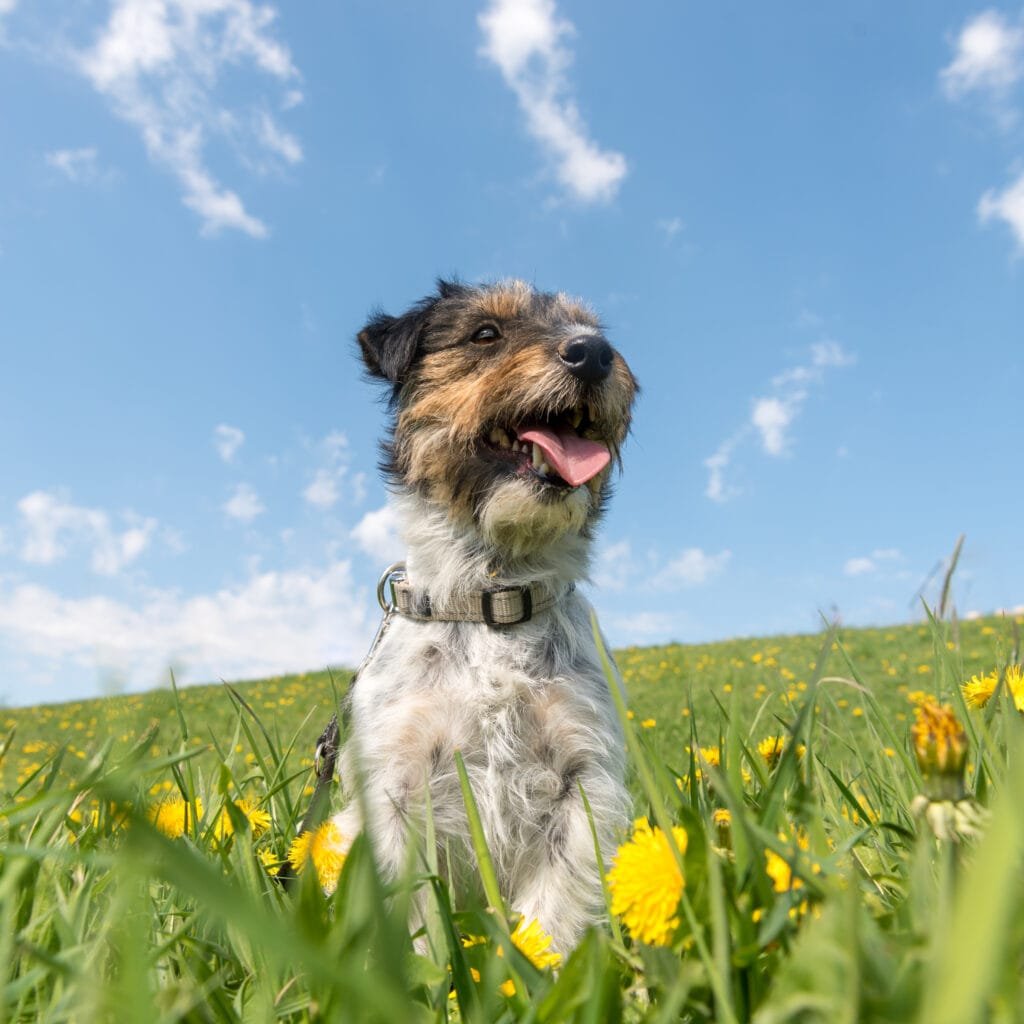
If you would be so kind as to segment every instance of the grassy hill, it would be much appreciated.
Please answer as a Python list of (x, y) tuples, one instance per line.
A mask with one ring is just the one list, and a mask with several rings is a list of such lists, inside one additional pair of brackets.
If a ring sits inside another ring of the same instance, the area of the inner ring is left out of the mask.
[[(342, 868), (318, 855), (315, 835), (296, 890), (285, 892), (276, 879), (310, 798), (312, 744), (348, 681), (346, 672), (325, 672), (0, 712), (0, 1021), (535, 1021), (916, 1022), (932, 1024), (1017, 1020), (1024, 1001), (1024, 725), (1024, 675), (1018, 680), (1020, 620), (992, 619), (622, 650), (615, 654), (630, 693), (622, 711), (639, 822), (610, 856), (609, 926), (593, 930), (557, 972), (541, 936), (506, 919), (500, 898), (487, 890), (487, 846), (475, 848), (483, 882), (478, 898), (456, 899), (436, 870), (432, 844), (412, 845), (408, 872), (398, 880), (379, 879), (364, 841), (357, 840)], [(967, 706), (960, 686), (983, 672), (994, 695), (980, 708)], [(424, 909), (425, 931), (413, 946), (406, 911), (414, 897)], [(326, 900), (316, 876), (338, 886)]]
[[(777, 732), (777, 719), (805, 695), (821, 652), (823, 633), (728, 640), (709, 644), (626, 648), (615, 653), (637, 721), (648, 723), (648, 740), (664, 757), (677, 757), (695, 730), (701, 743), (717, 742), (718, 705), (733, 707), (741, 721)], [(14, 792), (63, 749), (69, 774), (104, 742), (111, 741), (115, 750), (133, 745), (152, 727), (158, 728), (149, 747), (152, 758), (163, 757), (179, 743), (174, 694), (169, 688), (137, 694), (23, 708), (0, 709), (0, 735), (13, 732), (0, 761), (0, 791)], [(875, 628), (840, 628), (818, 671), (824, 676), (849, 676), (851, 663), (859, 681), (899, 724), (907, 722), (909, 693), (947, 691), (957, 680), (938, 678), (931, 630), (924, 624)], [(348, 684), (350, 672), (338, 669), (232, 683), (233, 687), (272, 732), (281, 747), (294, 747), (304, 765), (319, 733)], [(189, 746), (206, 754), (199, 765), (238, 754), (239, 708), (223, 684), (188, 687), (179, 691), (180, 706), (192, 724)], [(992, 617), (957, 624), (954, 633), (958, 675), (964, 678), (989, 668), (1018, 648), (1020, 620)], [(824, 688), (825, 705), (843, 730), (859, 731), (865, 706), (861, 694), (844, 683)]]

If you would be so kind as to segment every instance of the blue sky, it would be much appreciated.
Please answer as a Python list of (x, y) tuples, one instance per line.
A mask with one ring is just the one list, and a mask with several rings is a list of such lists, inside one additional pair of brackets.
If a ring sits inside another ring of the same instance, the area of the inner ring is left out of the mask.
[(439, 273), (477, 280), (515, 276), (586, 297), (643, 384), (621, 480), (600, 540), (593, 598), (615, 644), (817, 629), (822, 611), (852, 623), (900, 622), (916, 615), (914, 596), (963, 531), (968, 536), (955, 593), (962, 614), (1024, 603), (1019, 452), (1024, 351), (1024, 16), (1021, 6), (614, 4), (544, 0), (267, 6), (247, 0), (124, 0), (75, 4), (0, 0), (0, 699), (20, 704), (165, 684), (169, 665), (189, 683), (357, 662), (375, 626), (374, 583), (395, 550), (394, 523), (375, 466), (384, 413), (355, 360), (352, 339), (375, 304), (395, 313), (427, 292)]

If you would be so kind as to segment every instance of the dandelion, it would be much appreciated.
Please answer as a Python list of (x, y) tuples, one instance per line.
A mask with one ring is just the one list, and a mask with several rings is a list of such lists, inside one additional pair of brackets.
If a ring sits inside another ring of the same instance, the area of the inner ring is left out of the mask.
[[(608, 876), (608, 883), (612, 898), (612, 912), (621, 918), (634, 938), (650, 945), (667, 946), (680, 922), (677, 913), (685, 882), (667, 836), (660, 828), (652, 828), (645, 817), (636, 822), (632, 838), (618, 849)], [(688, 835), (682, 827), (673, 827), (672, 834), (679, 852), (685, 853)]]
[[(794, 875), (792, 868), (792, 862), (800, 851), (807, 851), (809, 847), (809, 840), (805, 834), (798, 832), (795, 836), (796, 847), (793, 851), (793, 856), (788, 859), (784, 858), (771, 849), (765, 848), (766, 866), (766, 871), (773, 884), (773, 888), (776, 893), (784, 893), (803, 888), (803, 881)], [(786, 841), (788, 837), (784, 833), (780, 833), (779, 838)]]
[(924, 818), (937, 839), (955, 842), (978, 835), (986, 823), (987, 815), (965, 791), (964, 776), (967, 754), (966, 732), (949, 705), (926, 703), (918, 706), (916, 719), (911, 729), (912, 746), (923, 777), (923, 791), (911, 802), (911, 811), (915, 816)]
[[(999, 673), (994, 671), (986, 674), (976, 674), (963, 684), (962, 689), (965, 701), (969, 707), (978, 708), (984, 707), (992, 697), (999, 685)], [(1024, 669), (1014, 663), (1006, 668), (1003, 678), (1007, 692), (1012, 696), (1017, 711), (1024, 711)]]
[(769, 767), (774, 767), (780, 758), (785, 745), (785, 737), (776, 735), (767, 737), (760, 742), (757, 748), (758, 752)]
[[(186, 833), (193, 811), (192, 805), (179, 796), (161, 801), (149, 808), (148, 817), (150, 822), (157, 830), (169, 838), (178, 838)], [(201, 818), (203, 814), (203, 805), (201, 799), (197, 797), (195, 801), (195, 813)]]
[(966, 736), (963, 725), (959, 722), (950, 706), (929, 702), (918, 704), (914, 723), (911, 728), (911, 736), (914, 752), (920, 769), (926, 780), (942, 781), (960, 786), (967, 754)]
[(333, 892), (335, 888), (346, 858), (345, 839), (337, 825), (329, 820), (316, 829), (307, 831), (297, 836), (290, 845), (288, 853), (289, 859), (297, 874), (302, 874), (307, 864), (312, 861), (320, 885), (328, 893)]
[(989, 673), (977, 673), (962, 685), (961, 689), (967, 706), (973, 708), (982, 708), (988, 703), (998, 686), (999, 678), (998, 673), (993, 671)]
[[(254, 837), (258, 837), (269, 828), (271, 819), (269, 813), (259, 807), (258, 802), (248, 798), (234, 802), (234, 806), (246, 817)], [(218, 841), (223, 841), (234, 833), (234, 826), (226, 807), (221, 810), (214, 828), (214, 834)]]
[(536, 967), (542, 970), (548, 967), (556, 968), (561, 965), (561, 955), (551, 949), (553, 939), (535, 919), (528, 922), (521, 917), (511, 935), (512, 942), (523, 955)]

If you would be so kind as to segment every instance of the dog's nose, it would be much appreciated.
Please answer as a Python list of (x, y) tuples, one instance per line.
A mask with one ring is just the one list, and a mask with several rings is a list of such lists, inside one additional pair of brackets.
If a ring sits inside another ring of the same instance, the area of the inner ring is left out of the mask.
[(582, 382), (595, 383), (604, 380), (610, 374), (614, 357), (614, 352), (609, 342), (599, 335), (588, 334), (575, 337), (560, 343), (558, 350), (559, 357), (568, 370)]

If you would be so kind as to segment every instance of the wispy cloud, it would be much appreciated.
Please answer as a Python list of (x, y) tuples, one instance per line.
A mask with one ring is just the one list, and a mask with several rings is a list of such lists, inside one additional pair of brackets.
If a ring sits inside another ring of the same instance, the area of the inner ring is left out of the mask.
[(257, 116), (246, 138), (238, 127), (247, 121), (225, 106), (225, 93), (218, 94), (219, 80), (229, 68), (259, 72), (287, 85), (299, 77), (287, 46), (272, 37), (271, 26), (276, 14), (273, 8), (243, 0), (116, 0), (108, 22), (89, 49), (78, 55), (78, 67), (97, 91), (109, 99), (116, 114), (138, 129), (151, 159), (174, 174), (182, 188), (183, 202), (201, 218), (203, 234), (215, 234), (224, 229), (237, 230), (259, 239), (269, 232), (263, 221), (249, 213), (238, 193), (220, 184), (210, 168), (206, 150), (208, 135), (218, 135), (294, 163), (301, 158), (301, 149), (295, 139), (276, 126), (268, 114)]
[(380, 508), (367, 513), (351, 531), (351, 536), (365, 553), (383, 563), (388, 563), (402, 556), (404, 548), (399, 535), (399, 520), (397, 512), (389, 503)]
[(675, 216), (670, 218), (665, 218), (658, 220), (656, 225), (659, 231), (664, 235), (666, 243), (671, 242), (684, 228), (684, 223), (680, 217)]
[(265, 511), (265, 507), (253, 487), (245, 482), (235, 486), (231, 496), (222, 507), (223, 511), (229, 518), (244, 523), (249, 523)]
[(1010, 228), (1014, 236), (1019, 250), (1024, 252), (1024, 172), (1001, 191), (991, 189), (985, 192), (978, 204), (978, 216), (983, 224), (996, 220), (1001, 220)]
[(653, 582), (655, 586), (665, 589), (675, 589), (698, 586), (708, 582), (722, 573), (732, 558), (732, 552), (727, 549), (713, 555), (698, 547), (691, 547), (683, 550), (677, 557), (669, 561), (665, 567), (655, 576)]
[(599, 549), (591, 576), (595, 585), (602, 590), (617, 591), (624, 589), (632, 576), (635, 562), (631, 542), (627, 539), (604, 545)]
[(947, 96), (958, 99), (972, 93), (985, 93), (998, 100), (1003, 99), (1014, 85), (1024, 77), (1024, 24), (1012, 24), (999, 10), (989, 9), (969, 19), (957, 35), (953, 59), (940, 73), (940, 81)]
[(213, 442), (219, 456), (225, 463), (230, 463), (245, 440), (245, 433), (239, 428), (226, 424), (218, 424), (214, 430)]
[(72, 149), (61, 149), (45, 153), (46, 164), (58, 171), (70, 181), (77, 184), (88, 184), (99, 181), (106, 176), (99, 169), (97, 148), (91, 146)]
[(810, 345), (806, 362), (788, 368), (775, 375), (770, 382), (770, 394), (752, 398), (749, 419), (727, 438), (703, 462), (709, 474), (704, 496), (719, 503), (739, 495), (740, 490), (726, 481), (726, 473), (737, 451), (752, 435), (759, 440), (762, 451), (773, 458), (786, 455), (791, 449), (791, 428), (801, 413), (812, 388), (822, 386), (825, 370), (847, 367), (855, 363), (855, 357), (834, 340), (826, 339)]
[(325, 511), (335, 506), (341, 497), (341, 484), (348, 471), (349, 455), (349, 444), (347, 436), (342, 431), (333, 431), (324, 438), (318, 446), (321, 456), (322, 464), (315, 472), (312, 480), (303, 491), (303, 498), (308, 504)]
[(243, 582), (213, 592), (184, 597), (174, 590), (148, 590), (126, 601), (98, 595), (73, 599), (33, 583), (5, 589), (0, 581), (0, 633), (14, 651), (28, 655), (40, 666), (68, 664), (101, 672), (116, 672), (134, 686), (165, 684), (169, 666), (189, 682), (260, 676), (319, 665), (355, 664), (362, 653), (369, 627), (365, 603), (355, 589), (348, 561), (337, 561), (318, 571), (255, 571)]
[(565, 42), (576, 32), (571, 22), (558, 16), (554, 0), (492, 0), (491, 5), (477, 18), (484, 37), (482, 53), (498, 67), (505, 81), (515, 94), (526, 119), (527, 130), (544, 148), (554, 165), (557, 178), (573, 197), (584, 202), (607, 202), (614, 198), (627, 172), (627, 161), (621, 153), (602, 149), (590, 138), (587, 127), (576, 104), (567, 73), (574, 56)]
[(878, 549), (871, 552), (870, 556), (861, 556), (850, 558), (845, 562), (843, 570), (846, 575), (853, 577), (874, 574), (883, 566), (903, 561), (902, 552), (894, 548)]
[(156, 518), (138, 516), (130, 512), (123, 515), (126, 529), (116, 530), (107, 511), (73, 504), (62, 495), (43, 491), (35, 491), (25, 496), (17, 504), (23, 541), (20, 554), (23, 561), (38, 565), (52, 565), (62, 560), (77, 547), (89, 551), (90, 566), (95, 573), (106, 576), (115, 576), (133, 562), (148, 548), (158, 525)]
[[(996, 9), (989, 9), (974, 16), (965, 23), (956, 38), (954, 58), (940, 73), (940, 82), (947, 97), (955, 101), (974, 95), (980, 98), (1001, 128), (1007, 130), (1019, 122), (1019, 97), (1015, 92), (1024, 80), (1024, 14), (1013, 22)], [(1005, 188), (989, 188), (978, 201), (977, 214), (981, 225), (1000, 220), (1009, 227), (1020, 251), (1024, 252), (1024, 173), (1019, 173)]]

